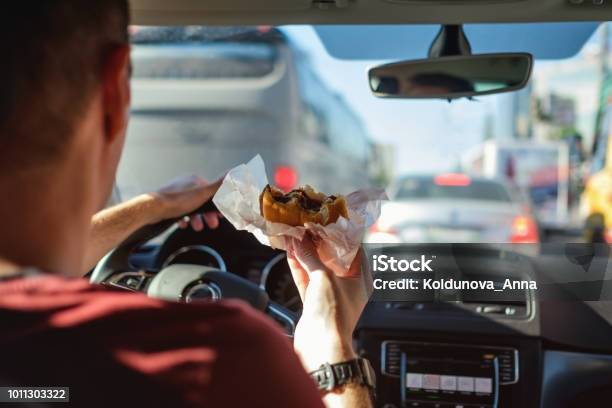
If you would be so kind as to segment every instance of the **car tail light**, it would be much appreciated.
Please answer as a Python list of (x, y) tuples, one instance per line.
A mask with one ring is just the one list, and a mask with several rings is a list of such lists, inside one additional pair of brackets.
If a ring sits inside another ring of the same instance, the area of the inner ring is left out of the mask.
[(520, 215), (515, 217), (512, 223), (512, 229), (510, 241), (513, 243), (539, 243), (539, 236), (537, 226), (533, 218), (524, 215)]
[(370, 227), (369, 231), (371, 234), (376, 233), (397, 234), (397, 230), (396, 230), (392, 227), (380, 224), (379, 220)]
[(293, 167), (289, 166), (278, 166), (275, 171), (274, 175), (274, 179), (275, 185), (279, 188), (284, 191), (289, 191), (293, 189), (297, 184), (297, 180), (298, 178), (297, 173)]
[(446, 174), (437, 175), (434, 179), (434, 184), (441, 186), (467, 186), (471, 184), (471, 180), (470, 177), (464, 174), (456, 173), (450, 173)]

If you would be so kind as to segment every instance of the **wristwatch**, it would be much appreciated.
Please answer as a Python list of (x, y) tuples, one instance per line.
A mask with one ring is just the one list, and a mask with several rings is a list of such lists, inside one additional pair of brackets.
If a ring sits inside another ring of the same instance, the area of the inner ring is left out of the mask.
[(370, 391), (373, 398), (376, 382), (375, 373), (371, 364), (366, 358), (357, 358), (349, 361), (333, 364), (325, 363), (318, 369), (310, 373), (311, 376), (320, 390), (329, 392), (348, 384), (354, 384), (366, 386)]

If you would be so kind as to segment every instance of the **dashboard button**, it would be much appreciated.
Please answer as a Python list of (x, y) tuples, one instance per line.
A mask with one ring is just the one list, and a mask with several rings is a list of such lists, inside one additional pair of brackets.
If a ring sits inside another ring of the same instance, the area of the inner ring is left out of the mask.
[(458, 384), (457, 388), (459, 391), (470, 392), (474, 392), (474, 378), (472, 377), (458, 377), (457, 380), (457, 384)]
[(424, 374), (423, 377), (423, 387), (424, 389), (435, 390), (439, 390), (440, 388), (440, 375), (432, 374)]
[(449, 391), (456, 391), (457, 389), (457, 377), (455, 376), (442, 375), (440, 378), (440, 387), (442, 390)]
[(407, 388), (411, 388), (418, 389), (423, 388), (423, 374), (412, 373), (408, 373), (407, 375), (406, 373), (406, 386)]
[(475, 378), (475, 392), (480, 393), (492, 393), (492, 379), (490, 378)]

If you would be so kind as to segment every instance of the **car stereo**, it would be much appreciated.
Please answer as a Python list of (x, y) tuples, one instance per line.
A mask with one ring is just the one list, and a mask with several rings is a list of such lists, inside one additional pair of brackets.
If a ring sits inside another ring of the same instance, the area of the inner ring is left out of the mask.
[(401, 406), (405, 408), (434, 407), (496, 408), (501, 380), (500, 350), (474, 346), (460, 346), (448, 344), (388, 341), (383, 343), (383, 365), (389, 364), (393, 367), (383, 367), (383, 373), (389, 374), (389, 368), (400, 377)]
[(499, 376), (499, 381), (500, 385), (505, 385), (516, 384), (519, 379), (519, 354), (517, 349), (505, 347), (497, 347), (478, 345), (466, 345), (431, 342), (401, 341), (388, 340), (382, 342), (381, 359), (381, 373), (386, 376), (395, 377), (400, 377), (400, 360), (402, 351), (406, 350), (416, 355), (423, 354), (422, 350), (426, 350), (436, 356), (461, 356), (466, 359), (477, 360), (486, 356), (494, 356), (498, 358)]

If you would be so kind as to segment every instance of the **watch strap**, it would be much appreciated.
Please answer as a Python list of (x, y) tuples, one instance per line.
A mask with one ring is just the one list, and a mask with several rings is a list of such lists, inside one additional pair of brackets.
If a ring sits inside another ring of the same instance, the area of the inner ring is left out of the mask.
[(318, 369), (310, 373), (311, 376), (320, 390), (329, 392), (348, 384), (355, 384), (367, 386), (372, 391), (375, 387), (375, 376), (374, 371), (369, 361), (364, 358), (357, 358), (349, 361), (333, 364), (325, 363)]

